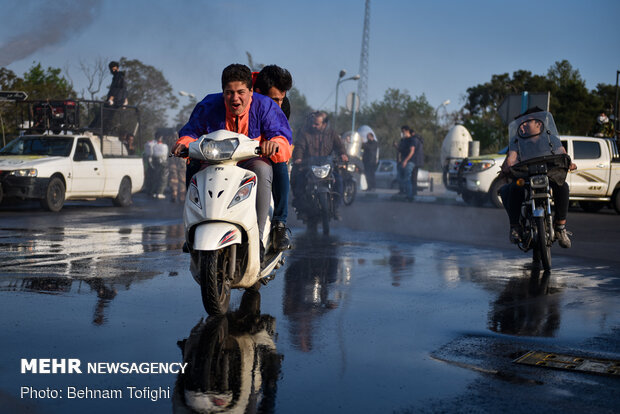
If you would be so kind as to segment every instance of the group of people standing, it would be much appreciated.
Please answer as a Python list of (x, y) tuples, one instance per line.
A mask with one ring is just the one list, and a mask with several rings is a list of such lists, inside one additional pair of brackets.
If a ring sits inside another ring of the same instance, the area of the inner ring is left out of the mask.
[(166, 199), (166, 190), (170, 188), (170, 202), (184, 202), (185, 196), (185, 176), (186, 164), (183, 159), (169, 157), (169, 146), (166, 142), (163, 135), (158, 135), (159, 138), (148, 141), (145, 145), (143, 155), (143, 159), (145, 167), (145, 172), (144, 193), (157, 199)]

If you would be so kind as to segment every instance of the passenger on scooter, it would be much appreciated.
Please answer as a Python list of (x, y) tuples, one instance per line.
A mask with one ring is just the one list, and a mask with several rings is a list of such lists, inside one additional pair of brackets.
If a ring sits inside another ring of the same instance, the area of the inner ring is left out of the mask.
[[(286, 162), (291, 156), (292, 133), (285, 115), (273, 100), (260, 94), (253, 94), (251, 71), (246, 65), (233, 64), (223, 69), (221, 81), (223, 93), (208, 94), (194, 109), (187, 124), (179, 132), (179, 137), (172, 151), (174, 155), (180, 156), (190, 143), (198, 139), (202, 135), (223, 129), (240, 133), (260, 141), (262, 156), (243, 161), (240, 166), (254, 172), (257, 176), (257, 195), (256, 202), (258, 227), (260, 240), (263, 239), (263, 230), (268, 215), (271, 196), (272, 176), (271, 164), (267, 158), (275, 163)], [(190, 163), (187, 174), (190, 178), (200, 169), (199, 165)], [(261, 260), (264, 253), (264, 247), (261, 243)]]
[[(286, 225), (288, 213), (288, 200), (290, 183), (287, 162), (274, 163), (272, 160), (273, 180), (272, 186), (274, 202), (274, 208), (271, 231), (273, 239), (272, 244), (277, 251), (283, 251), (289, 248), (291, 244)], [(286, 93), (292, 86), (292, 77), (288, 70), (275, 65), (268, 65), (258, 72), (254, 81), (254, 91), (271, 98), (279, 105), (288, 119), (290, 115), (290, 107)]]
[[(551, 114), (539, 108), (535, 107), (516, 117), (514, 123), (519, 129), (519, 133), (511, 133), (508, 153), (501, 168), (503, 173), (508, 174), (511, 167), (520, 162), (541, 156), (557, 154), (567, 154), (557, 134), (556, 128)], [(516, 244), (521, 241), (521, 230), (519, 224), (520, 209), (525, 197), (525, 191), (523, 187), (518, 187), (514, 181), (500, 188), (500, 194), (504, 206), (508, 214), (510, 223), (510, 241)], [(555, 209), (555, 233), (560, 246), (564, 248), (571, 248), (570, 234), (566, 229), (566, 223), (569, 201), (569, 186), (565, 181), (562, 186), (549, 179), (553, 194)], [(569, 169), (573, 170), (578, 167), (572, 162)]]
[[(293, 193), (296, 200), (299, 200), (305, 188), (304, 175), (299, 173), (299, 168), (308, 157), (322, 157), (329, 156), (333, 153), (339, 156), (342, 161), (347, 162), (348, 158), (345, 147), (339, 136), (332, 128), (328, 126), (328, 117), (326, 112), (322, 111), (317, 111), (312, 114), (312, 123), (304, 129), (296, 140), (296, 144), (293, 153), (294, 172), (293, 187)], [(336, 191), (342, 195), (343, 189), (342, 178), (336, 169), (334, 169), (335, 187)], [(337, 220), (340, 220), (338, 209), (341, 203), (341, 196), (334, 204), (334, 215)]]

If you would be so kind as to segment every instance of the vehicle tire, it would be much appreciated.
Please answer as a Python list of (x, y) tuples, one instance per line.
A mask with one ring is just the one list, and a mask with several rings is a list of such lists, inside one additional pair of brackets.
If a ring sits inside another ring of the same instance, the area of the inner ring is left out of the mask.
[(207, 313), (212, 316), (222, 316), (227, 312), (230, 300), (231, 292), (230, 286), (233, 276), (230, 272), (229, 260), (232, 249), (236, 249), (236, 245), (231, 245), (219, 250), (213, 251), (203, 251), (199, 252), (199, 264), (201, 293), (203, 305)]
[(484, 203), (484, 198), (480, 196), (481, 195), (470, 191), (466, 191), (462, 193), (462, 197), (466, 204), (478, 207), (483, 205), (482, 204)]
[(618, 214), (620, 214), (620, 189), (616, 189), (612, 196), (611, 201), (611, 203), (613, 207)]
[(579, 201), (579, 206), (585, 211), (589, 213), (595, 213), (601, 210), (605, 205), (606, 204), (602, 202), (588, 201)]
[(537, 238), (536, 243), (535, 250), (538, 250), (543, 267), (544, 270), (550, 270), (551, 266), (551, 257), (550, 246), (548, 242), (546, 225), (545, 221), (543, 217), (535, 217), (535, 221), (537, 230)]
[(321, 207), (321, 212), (320, 217), (322, 226), (322, 230), (324, 235), (329, 235), (330, 229), (329, 223), (331, 216), (331, 211), (332, 211), (330, 203), (330, 197), (328, 193), (320, 193), (319, 196), (319, 200)]
[(349, 180), (345, 180), (344, 184), (343, 193), (343, 203), (347, 206), (351, 205), (353, 202), (355, 198), (356, 194), (356, 182), (352, 179), (347, 179)]
[(126, 207), (132, 204), (132, 190), (131, 181), (128, 177), (124, 177), (120, 184), (118, 193), (116, 198), (113, 199), (113, 205), (120, 207)]
[(498, 208), (503, 208), (503, 203), (501, 198), (498, 192), (499, 192), (500, 188), (507, 184), (507, 180), (502, 178), (497, 178), (492, 184), (489, 191), (489, 199), (492, 205)]
[(0, 205), (2, 204), (4, 196), (3, 191), (2, 185), (0, 183)]
[(41, 200), (42, 207), (50, 211), (55, 212), (59, 212), (62, 208), (64, 204), (65, 198), (65, 193), (66, 189), (64, 184), (62, 180), (58, 177), (52, 177), (49, 182), (44, 196)]

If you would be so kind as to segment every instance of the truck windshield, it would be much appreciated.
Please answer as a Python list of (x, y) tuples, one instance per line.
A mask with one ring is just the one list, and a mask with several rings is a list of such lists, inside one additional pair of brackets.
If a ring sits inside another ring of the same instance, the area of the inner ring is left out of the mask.
[(29, 136), (27, 137), (21, 137), (12, 141), (0, 151), (0, 155), (26, 155), (49, 156), (54, 156), (69, 157), (73, 143), (73, 138), (36, 136)]

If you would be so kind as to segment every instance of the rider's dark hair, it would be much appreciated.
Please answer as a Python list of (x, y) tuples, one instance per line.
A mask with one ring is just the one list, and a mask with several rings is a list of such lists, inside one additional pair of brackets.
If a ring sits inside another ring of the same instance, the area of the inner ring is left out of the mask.
[(115, 61), (111, 61), (109, 64), (109, 68), (110, 70), (114, 67), (120, 67), (119, 62)]
[(402, 127), (401, 125), (401, 130), (404, 131), (413, 132), (413, 130), (407, 125), (403, 125)]
[(286, 92), (292, 88), (292, 77), (289, 71), (276, 65), (267, 65), (258, 74), (254, 84), (254, 88), (261, 91), (261, 93), (266, 94), (272, 86), (282, 92)]
[(223, 90), (228, 83), (236, 81), (239, 81), (243, 83), (251, 90), (252, 88), (252, 76), (251, 71), (246, 65), (240, 64), (231, 64), (224, 69), (222, 73), (221, 81)]

